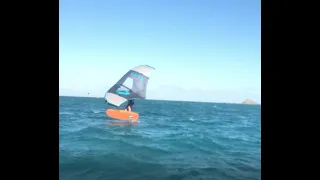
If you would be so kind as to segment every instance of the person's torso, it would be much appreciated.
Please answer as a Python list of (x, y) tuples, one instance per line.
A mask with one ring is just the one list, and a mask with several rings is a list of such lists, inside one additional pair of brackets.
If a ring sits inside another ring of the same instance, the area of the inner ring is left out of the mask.
[(134, 102), (130, 101), (128, 104), (128, 106), (130, 106), (134, 105)]

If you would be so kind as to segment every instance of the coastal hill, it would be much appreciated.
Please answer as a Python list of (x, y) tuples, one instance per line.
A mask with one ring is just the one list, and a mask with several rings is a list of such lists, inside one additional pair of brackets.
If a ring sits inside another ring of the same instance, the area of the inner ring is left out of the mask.
[(242, 104), (248, 104), (252, 105), (257, 104), (257, 103), (249, 99), (247, 99), (243, 101)]

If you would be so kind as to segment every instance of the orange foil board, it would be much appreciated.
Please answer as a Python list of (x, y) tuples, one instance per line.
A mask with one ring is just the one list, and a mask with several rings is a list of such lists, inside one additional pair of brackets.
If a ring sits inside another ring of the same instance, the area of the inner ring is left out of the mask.
[(106, 111), (106, 115), (112, 118), (120, 120), (130, 120), (130, 117), (132, 121), (134, 121), (138, 120), (139, 116), (139, 114), (134, 112), (131, 112), (123, 110), (107, 109)]

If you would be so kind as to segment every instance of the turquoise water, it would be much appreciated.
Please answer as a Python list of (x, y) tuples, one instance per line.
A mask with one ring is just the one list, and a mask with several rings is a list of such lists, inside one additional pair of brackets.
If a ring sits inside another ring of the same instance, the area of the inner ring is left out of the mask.
[(97, 179), (106, 180), (113, 179), (118, 180), (137, 179), (156, 180), (160, 179), (185, 180), (205, 180), (209, 179), (220, 180), (248, 180), (261, 179), (261, 106), (209, 103), (161, 101), (143, 100), (136, 101), (132, 109), (140, 114), (139, 124), (133, 125), (108, 125), (108, 122), (115, 121), (105, 116), (105, 110), (112, 107), (106, 105), (103, 99), (70, 97), (60, 97), (60, 107), (59, 114), (60, 118), (59, 133), (60, 137), (59, 150), (59, 164), (60, 180), (93, 180)]

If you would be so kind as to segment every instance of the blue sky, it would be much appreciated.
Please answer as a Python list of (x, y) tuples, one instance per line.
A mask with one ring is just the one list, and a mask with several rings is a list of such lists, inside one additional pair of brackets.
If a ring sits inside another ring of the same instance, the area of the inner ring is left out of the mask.
[(157, 68), (150, 78), (147, 95), (147, 99), (157, 99), (180, 100), (226, 102), (240, 102), (247, 98), (251, 99), (257, 102), (261, 102), (261, 0), (255, 0), (107, 0), (60, 0), (59, 41), (59, 95), (87, 96), (88, 91), (92, 96), (103, 97), (105, 93), (122, 75), (135, 66), (146, 64)]

